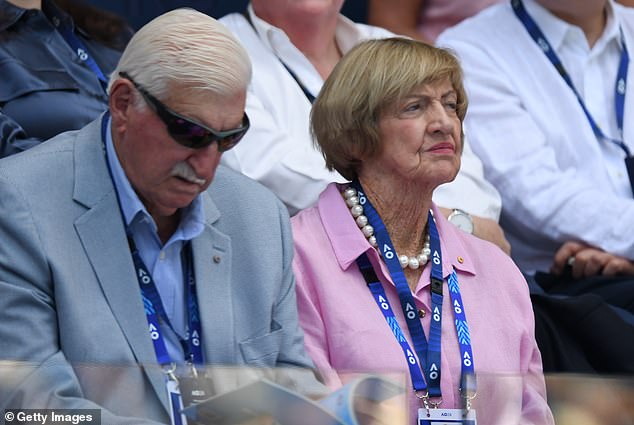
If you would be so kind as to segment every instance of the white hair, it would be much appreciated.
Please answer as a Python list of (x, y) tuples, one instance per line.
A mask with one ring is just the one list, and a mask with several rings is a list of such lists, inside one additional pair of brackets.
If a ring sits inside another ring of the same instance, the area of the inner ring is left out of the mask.
[(108, 92), (121, 71), (127, 73), (137, 83), (159, 99), (168, 98), (171, 87), (195, 91), (204, 91), (222, 97), (230, 96), (246, 89), (251, 77), (251, 64), (247, 53), (227, 28), (210, 16), (189, 8), (183, 8), (168, 12), (154, 19), (141, 28), (132, 38), (124, 51), (116, 68), (111, 75)]

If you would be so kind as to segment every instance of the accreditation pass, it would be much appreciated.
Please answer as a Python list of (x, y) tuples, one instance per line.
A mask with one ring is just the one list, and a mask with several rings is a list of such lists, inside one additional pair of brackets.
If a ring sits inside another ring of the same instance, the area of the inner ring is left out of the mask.
[(418, 425), (455, 425), (459, 424), (466, 425), (477, 425), (475, 410), (471, 409), (467, 413), (462, 409), (442, 409), (434, 408), (430, 409), (420, 408), (418, 411)]

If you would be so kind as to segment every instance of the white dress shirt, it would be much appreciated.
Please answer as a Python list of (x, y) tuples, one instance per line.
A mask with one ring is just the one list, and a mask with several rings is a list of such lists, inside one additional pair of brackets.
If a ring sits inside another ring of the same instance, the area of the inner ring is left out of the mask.
[[(610, 252), (634, 259), (634, 201), (624, 161), (625, 153), (614, 144), (597, 139), (575, 95), (528, 33), (507, 2), (488, 9), (441, 34), (437, 44), (451, 47), (459, 54), (464, 70), (470, 104), (465, 123), (474, 150), (484, 163), (486, 176), (502, 194), (504, 208), (501, 221), (513, 250), (513, 257), (524, 271), (548, 270), (560, 245), (568, 240), (581, 240)], [(594, 119), (608, 137), (621, 139), (617, 128), (614, 101), (616, 76), (621, 53), (619, 25), (631, 55), (634, 50), (634, 10), (609, 1), (606, 28), (591, 49), (582, 30), (559, 19), (532, 0), (524, 0), (525, 7), (555, 50)], [(625, 102), (624, 143), (634, 152), (634, 129), (631, 117), (634, 110), (634, 97), (628, 89)], [(628, 81), (634, 82), (634, 65), (629, 64)]]
[[(322, 87), (323, 79), (306, 57), (291, 42), (283, 31), (258, 18), (249, 5), (248, 11), (253, 27), (242, 14), (230, 14), (220, 19), (234, 34), (247, 50), (253, 65), (253, 78), (248, 91), (246, 111), (251, 121), (251, 127), (240, 144), (223, 155), (222, 163), (262, 183), (270, 189), (286, 204), (291, 214), (315, 204), (319, 195), (330, 182), (346, 182), (344, 178), (336, 172), (327, 171), (322, 154), (314, 147), (309, 127), (309, 119), (311, 104), (299, 85), (283, 65), (287, 65), (310, 93), (316, 96)], [(472, 214), (498, 220), (501, 204), (500, 196), (490, 183), (485, 182), (481, 163), (467, 145), (463, 154), (461, 171), (454, 182), (438, 187), (434, 195), (434, 201), (448, 208), (460, 208)], [(345, 53), (361, 41), (367, 39), (391, 37), (392, 33), (380, 28), (354, 23), (341, 15), (336, 30), (336, 40), (341, 51)]]

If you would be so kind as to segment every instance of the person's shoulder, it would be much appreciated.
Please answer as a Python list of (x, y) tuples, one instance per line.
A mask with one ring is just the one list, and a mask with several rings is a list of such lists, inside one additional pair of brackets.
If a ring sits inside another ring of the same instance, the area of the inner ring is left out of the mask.
[(634, 7), (628, 7), (615, 2), (613, 3), (615, 14), (617, 15), (620, 22), (624, 28), (626, 32), (630, 33), (630, 36), (634, 36)]
[(0, 160), (0, 192), (10, 191), (15, 193), (19, 193), (21, 198), (27, 202), (37, 202), (42, 206), (55, 203), (64, 202), (68, 199), (59, 193), (67, 193), (72, 187), (75, 167), (74, 160), (74, 148), (78, 130), (61, 134), (27, 150), (7, 157)]
[[(309, 248), (323, 245), (322, 237), (327, 234), (338, 233), (332, 228), (341, 222), (342, 207), (345, 214), (349, 214), (347, 206), (343, 203), (343, 199), (340, 194), (339, 184), (335, 183), (330, 183), (321, 193), (316, 204), (300, 211), (291, 218), (291, 226), (293, 230), (293, 237), (296, 245), (301, 245)], [(337, 205), (338, 201), (342, 203)]]
[(364, 39), (380, 39), (394, 37), (400, 37), (400, 36), (388, 30), (381, 27), (366, 24), (362, 23), (354, 23), (358, 31), (362, 34)]
[(231, 13), (220, 18), (219, 22), (225, 26), (240, 42), (247, 52), (251, 60), (254, 65), (254, 69), (257, 68), (255, 64), (270, 57), (273, 53), (266, 46), (252, 25), (242, 13)]
[(228, 209), (243, 204), (250, 204), (257, 208), (273, 207), (278, 208), (282, 203), (271, 191), (260, 183), (222, 164), (220, 164), (216, 170), (214, 178), (208, 190), (208, 192), (216, 204), (219, 209)]
[(46, 158), (56, 158), (60, 153), (71, 152), (73, 148), (74, 142), (78, 134), (82, 130), (74, 130), (62, 133), (31, 148), (25, 151), (0, 159), (0, 168), (3, 172), (29, 175), (37, 172), (37, 170), (46, 171), (46, 167), (41, 163), (48, 160)]
[(234, 33), (240, 33), (246, 30), (244, 28), (251, 28), (249, 23), (245, 16), (241, 13), (236, 12), (225, 15), (218, 19), (218, 21)]
[(474, 15), (467, 18), (455, 25), (448, 28), (441, 33), (436, 40), (436, 44), (442, 47), (454, 40), (476, 42), (479, 40), (485, 40), (488, 42), (504, 37), (499, 37), (500, 31), (505, 32), (515, 25), (515, 17), (510, 5), (506, 1), (487, 8)]
[(64, 132), (25, 151), (7, 157), (0, 160), (0, 170), (1, 174), (17, 181), (32, 182), (36, 184), (43, 179), (49, 179), (53, 174), (57, 176), (64, 174), (70, 175), (74, 169), (77, 147), (80, 146), (95, 153), (102, 150), (99, 130), (101, 119), (97, 119), (80, 129)]
[(266, 188), (256, 181), (220, 163), (216, 170), (210, 189), (217, 193), (223, 193), (233, 188), (234, 192), (238, 190), (242, 191), (257, 192), (266, 193)]
[(306, 208), (300, 211), (291, 218), (291, 225), (294, 230), (299, 232), (303, 229), (307, 229), (314, 228), (315, 224), (321, 221), (318, 205), (314, 205), (314, 206)]

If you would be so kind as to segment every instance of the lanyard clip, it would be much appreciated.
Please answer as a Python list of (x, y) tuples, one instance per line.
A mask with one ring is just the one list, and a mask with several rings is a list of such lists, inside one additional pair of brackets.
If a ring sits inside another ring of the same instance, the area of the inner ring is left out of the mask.
[(472, 406), (471, 401), (475, 398), (477, 393), (476, 388), (476, 377), (474, 373), (463, 373), (461, 377), (461, 384), (459, 390), (461, 394), (463, 400), (463, 404), (466, 412), (470, 410)]
[(425, 408), (428, 412), (430, 410), (429, 403), (429, 395), (427, 390), (415, 390), (415, 395), (418, 399), (422, 401)]
[(176, 368), (176, 363), (170, 363), (169, 366), (164, 366), (163, 371), (167, 377), (170, 381), (178, 382), (178, 380), (175, 374)]
[(193, 354), (189, 356), (191, 357), (187, 363), (190, 368), (191, 376), (191, 377), (196, 379), (198, 378), (198, 374), (196, 366), (194, 362), (194, 356)]
[(428, 403), (430, 404), (432, 408), (436, 409), (437, 408), (441, 405), (443, 401), (442, 397), (435, 397), (436, 400), (432, 400), (430, 397)]
[(443, 280), (432, 276), (430, 280), (431, 280), (431, 292), (437, 294), (442, 295), (443, 293)]

